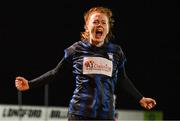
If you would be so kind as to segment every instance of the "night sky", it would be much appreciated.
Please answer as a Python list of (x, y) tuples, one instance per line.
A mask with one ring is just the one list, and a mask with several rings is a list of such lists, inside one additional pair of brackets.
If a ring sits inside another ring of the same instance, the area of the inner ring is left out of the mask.
[[(165, 1), (150, 0), (130, 1), (123, 0), (112, 1), (102, 0), (101, 2), (97, 1), (79, 1), (75, 0), (74, 2), (65, 1), (67, 2), (23, 2), (1, 3), (0, 18), (0, 57), (1, 55), (0, 68), (1, 77), (0, 80), (0, 104), (18, 104), (18, 93), (14, 85), (15, 76), (22, 76), (30, 80), (37, 77), (55, 67), (64, 55), (64, 49), (68, 47), (75, 42), (80, 40), (80, 32), (84, 30), (83, 28), (84, 22), (83, 17), (83, 13), (91, 7), (96, 6), (103, 6), (108, 7), (112, 10), (115, 21), (115, 25), (113, 31), (116, 38), (112, 42), (121, 45), (127, 59), (126, 68), (127, 74), (139, 91), (145, 96), (154, 98), (157, 102), (157, 106), (153, 110), (163, 111), (164, 115), (164, 119), (180, 119), (179, 102), (179, 89), (178, 81), (180, 81), (180, 50), (178, 42), (179, 38), (179, 4), (174, 1), (165, 2)], [(49, 98), (48, 105), (53, 106), (68, 106), (74, 87), (74, 83), (71, 77), (70, 70), (65, 69), (63, 73), (55, 80), (49, 83)], [(44, 86), (42, 86), (22, 93), (22, 104), (27, 105), (44, 105)], [(123, 90), (117, 87), (117, 109), (130, 109), (143, 110), (135, 100)]]

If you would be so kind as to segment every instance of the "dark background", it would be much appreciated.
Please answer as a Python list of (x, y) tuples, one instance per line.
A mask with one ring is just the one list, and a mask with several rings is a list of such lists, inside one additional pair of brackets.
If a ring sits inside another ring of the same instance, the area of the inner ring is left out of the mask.
[[(80, 39), (80, 31), (83, 31), (83, 13), (91, 7), (102, 5), (113, 10), (115, 22), (114, 33), (116, 38), (113, 42), (122, 46), (124, 52), (127, 58), (126, 70), (129, 77), (141, 93), (145, 96), (154, 98), (157, 102), (157, 106), (152, 110), (158, 110), (163, 111), (165, 120), (174, 119), (180, 119), (179, 108), (179, 91), (178, 89), (180, 77), (180, 63), (179, 65), (180, 57), (180, 50), (178, 42), (179, 38), (179, 17), (179, 3), (176, 1), (165, 1), (149, 0), (133, 1), (125, 0), (109, 1), (105, 0), (99, 1), (79, 1), (75, 0), (74, 2), (67, 1), (51, 2), (18, 2), (0, 3), (0, 22), (0, 57), (1, 55), (0, 64), (0, 104), (18, 104), (18, 93), (14, 85), (15, 77), (20, 75), (30, 80), (42, 74), (55, 67), (63, 56), (64, 49)], [(49, 84), (49, 100), (48, 105), (53, 106), (67, 106), (71, 97), (73, 88), (73, 81), (71, 80), (69, 70), (65, 70), (63, 74), (56, 80), (50, 83)], [(22, 93), (23, 105), (44, 105), (44, 86)], [(122, 90), (118, 88), (117, 107), (119, 109), (128, 109), (143, 110), (135, 100), (128, 94)]]

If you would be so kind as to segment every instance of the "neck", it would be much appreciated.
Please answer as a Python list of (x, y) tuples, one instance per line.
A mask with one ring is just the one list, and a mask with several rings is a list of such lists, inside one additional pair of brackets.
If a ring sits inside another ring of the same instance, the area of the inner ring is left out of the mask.
[(104, 43), (104, 41), (99, 42), (97, 41), (90, 40), (90, 44), (96, 46), (97, 47), (101, 47)]

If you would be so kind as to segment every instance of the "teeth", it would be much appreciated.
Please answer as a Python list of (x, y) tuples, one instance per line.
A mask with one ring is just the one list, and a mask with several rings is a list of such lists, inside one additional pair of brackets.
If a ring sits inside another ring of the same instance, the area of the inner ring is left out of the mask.
[(97, 32), (102, 32), (102, 30), (97, 30)]
[(97, 31), (104, 31), (100, 28), (98, 28)]

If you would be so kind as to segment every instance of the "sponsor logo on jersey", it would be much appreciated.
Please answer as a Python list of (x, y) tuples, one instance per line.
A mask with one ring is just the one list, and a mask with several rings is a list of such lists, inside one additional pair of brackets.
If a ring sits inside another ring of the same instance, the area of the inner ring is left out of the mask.
[(105, 58), (99, 57), (84, 57), (83, 60), (83, 74), (101, 74), (106, 75), (111, 77), (112, 75), (112, 61)]

